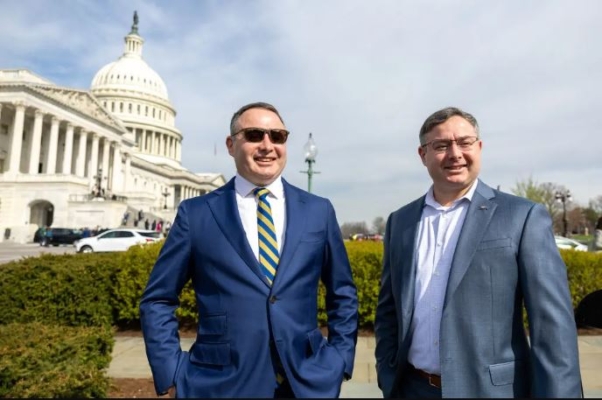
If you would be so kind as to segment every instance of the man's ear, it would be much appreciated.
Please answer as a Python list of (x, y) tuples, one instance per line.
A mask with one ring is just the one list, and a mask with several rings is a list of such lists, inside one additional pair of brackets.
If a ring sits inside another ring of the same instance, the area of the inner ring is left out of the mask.
[(228, 150), (228, 152), (232, 157), (234, 149), (233, 151), (234, 141), (235, 140), (230, 134), (226, 139), (225, 143)]
[(418, 153), (420, 157), (423, 164), (424, 165), (426, 166), (425, 158), (426, 156), (426, 152), (422, 146), (419, 146), (418, 149)]

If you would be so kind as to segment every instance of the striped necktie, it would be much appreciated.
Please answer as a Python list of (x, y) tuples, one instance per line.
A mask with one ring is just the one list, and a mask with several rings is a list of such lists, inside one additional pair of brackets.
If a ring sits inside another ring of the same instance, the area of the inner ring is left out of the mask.
[(271, 285), (273, 281), (279, 261), (279, 253), (276, 232), (271, 212), (271, 208), (267, 198), (269, 190), (265, 188), (255, 188), (254, 193), (258, 201), (257, 214), (258, 233), (259, 253), (259, 261), (261, 269)]

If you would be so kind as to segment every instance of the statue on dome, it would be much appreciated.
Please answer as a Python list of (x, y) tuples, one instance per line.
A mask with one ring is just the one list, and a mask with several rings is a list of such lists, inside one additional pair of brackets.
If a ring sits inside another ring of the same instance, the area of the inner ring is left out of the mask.
[(133, 19), (133, 23), (132, 28), (130, 33), (138, 34), (138, 24), (139, 20), (138, 16), (137, 11), (134, 11)]

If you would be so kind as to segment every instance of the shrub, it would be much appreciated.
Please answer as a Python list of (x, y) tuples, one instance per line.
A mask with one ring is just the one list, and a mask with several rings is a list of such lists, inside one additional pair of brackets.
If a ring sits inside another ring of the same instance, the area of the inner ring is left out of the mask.
[(36, 322), (73, 326), (112, 326), (114, 318), (111, 300), (113, 293), (113, 277), (118, 267), (114, 255), (103, 254), (52, 255), (46, 254), (39, 257), (31, 257), (5, 264), (0, 267), (0, 324)]
[(112, 329), (105, 327), (77, 327), (53, 326), (36, 323), (16, 324), (0, 325), (0, 397), (69, 398), (94, 397), (105, 398), (109, 385), (109, 380), (103, 371), (109, 366), (110, 356), (114, 342)]
[(585, 252), (570, 250), (560, 250), (561, 255), (567, 266), (567, 271), (570, 291), (572, 299), (573, 308), (576, 308), (583, 298), (590, 293), (602, 289), (602, 253)]
[[(150, 273), (165, 241), (160, 241), (142, 246), (136, 246), (132, 247), (122, 254), (119, 261), (120, 267), (116, 275), (116, 289), (115, 298), (118, 317), (116, 323), (121, 324), (128, 324), (134, 322), (139, 322), (140, 317), (139, 306), (140, 300), (149, 278)], [(190, 324), (198, 321), (198, 316), (195, 295), (190, 280), (184, 287), (180, 296), (180, 306), (176, 311), (176, 315), (182, 324)]]

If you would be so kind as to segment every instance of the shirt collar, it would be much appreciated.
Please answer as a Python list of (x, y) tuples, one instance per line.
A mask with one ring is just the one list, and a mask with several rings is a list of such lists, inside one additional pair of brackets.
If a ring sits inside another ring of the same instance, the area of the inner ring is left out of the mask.
[[(239, 195), (243, 197), (254, 196), (253, 191), (255, 188), (259, 187), (252, 183), (247, 180), (243, 177), (237, 173), (234, 182), (236, 191)], [(282, 180), (280, 175), (272, 183), (266, 186), (262, 186), (269, 190), (271, 196), (277, 199), (280, 199), (284, 197)]]
[(475, 179), (472, 185), (465, 195), (453, 201), (451, 206), (445, 207), (440, 204), (435, 200), (433, 192), (433, 184), (429, 189), (426, 195), (425, 200), (425, 206), (429, 206), (436, 209), (448, 209), (452, 208), (456, 206), (465, 199), (470, 202), (471, 202), (477, 187), (478, 183), (478, 179)]

